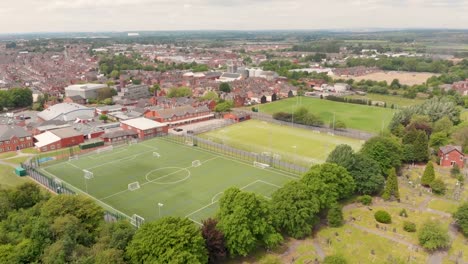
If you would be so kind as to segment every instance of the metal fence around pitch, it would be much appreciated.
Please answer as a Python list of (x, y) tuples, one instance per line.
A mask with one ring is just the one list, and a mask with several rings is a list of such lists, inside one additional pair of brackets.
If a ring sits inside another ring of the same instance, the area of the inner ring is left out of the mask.
[[(32, 162), (28, 163), (21, 163), (21, 167), (26, 170), (28, 174), (32, 179), (46, 188), (52, 192), (57, 194), (72, 195), (76, 195), (76, 192), (70, 188), (58, 178), (50, 176), (41, 172), (36, 169), (36, 163)], [(129, 220), (129, 218), (119, 213), (110, 211), (108, 210), (104, 210), (104, 220), (108, 222), (114, 222), (120, 220)]]
[(250, 163), (257, 162), (268, 165), (273, 168), (290, 173), (299, 175), (303, 174), (308, 171), (308, 168), (298, 165), (283, 161), (282, 162), (281, 157), (273, 155), (269, 155), (266, 153), (256, 153), (238, 149), (230, 146), (214, 142), (200, 137), (187, 135), (188, 136), (173, 135), (169, 135), (162, 138), (176, 143), (183, 144), (193, 145), (193, 147), (199, 148), (215, 153), (230, 157)]

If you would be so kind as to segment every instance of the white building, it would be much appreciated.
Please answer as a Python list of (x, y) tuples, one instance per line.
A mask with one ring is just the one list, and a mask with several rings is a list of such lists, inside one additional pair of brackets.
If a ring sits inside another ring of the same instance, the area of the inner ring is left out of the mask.
[(98, 95), (98, 90), (103, 89), (101, 88), (105, 88), (108, 86), (105, 84), (95, 84), (90, 83), (86, 84), (83, 84), (71, 85), (65, 88), (65, 93), (66, 97), (76, 96), (80, 96), (85, 99), (96, 99)]

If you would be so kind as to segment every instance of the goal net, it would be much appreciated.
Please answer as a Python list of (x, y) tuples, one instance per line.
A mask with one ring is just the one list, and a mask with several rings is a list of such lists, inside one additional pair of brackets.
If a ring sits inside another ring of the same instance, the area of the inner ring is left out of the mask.
[(96, 152), (98, 154), (109, 151), (112, 151), (113, 150), (113, 146), (111, 145), (109, 146), (97, 149)]
[(86, 179), (92, 179), (94, 176), (95, 175), (91, 172), (87, 170), (83, 170), (85, 180)]
[(139, 182), (135, 182), (128, 184), (128, 190), (132, 191), (136, 190), (140, 188), (140, 186)]
[(193, 141), (191, 140), (187, 140), (186, 139), (185, 144), (189, 146), (193, 146)]
[(142, 217), (138, 215), (134, 214), (131, 218), (131, 224), (138, 228), (145, 222), (145, 219)]
[(75, 156), (71, 156), (69, 157), (69, 161), (78, 160), (79, 158), (79, 156), (77, 155), (73, 155)]
[(153, 152), (153, 157), (155, 157), (159, 158), (161, 155), (157, 152)]
[(201, 164), (200, 160), (194, 160), (196, 161), (192, 161), (192, 167), (196, 167), (201, 166)]
[(253, 164), (254, 166), (259, 168), (264, 169), (269, 167), (271, 166), (267, 164), (254, 161)]

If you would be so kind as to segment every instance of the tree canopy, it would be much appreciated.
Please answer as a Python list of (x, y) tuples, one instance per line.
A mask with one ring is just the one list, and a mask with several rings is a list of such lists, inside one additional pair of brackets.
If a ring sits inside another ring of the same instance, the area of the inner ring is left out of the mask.
[(302, 238), (311, 233), (311, 231), (317, 215), (320, 209), (320, 203), (318, 199), (311, 189), (311, 188), (302, 182), (298, 181), (291, 181), (273, 193), (271, 203), (273, 222), (277, 229), (283, 231), (290, 236), (297, 238)]
[(181, 86), (183, 87), (178, 87), (172, 88), (170, 89), (168, 95), (166, 96), (170, 98), (177, 97), (190, 97), (192, 96), (192, 92), (191, 88)]
[(127, 253), (130, 259), (131, 263), (207, 263), (208, 259), (207, 251), (205, 247), (205, 243), (200, 230), (193, 222), (186, 218), (174, 217), (166, 217), (157, 221), (144, 224), (137, 231), (133, 239), (128, 246)]
[(421, 246), (430, 251), (433, 251), (446, 248), (450, 245), (450, 238), (447, 231), (440, 222), (436, 221), (426, 221), (420, 229), (418, 235), (418, 239)]
[(392, 138), (380, 136), (372, 138), (365, 143), (362, 148), (361, 151), (362, 154), (374, 160), (378, 163), (380, 168), (383, 175), (387, 175), (389, 169), (394, 168), (398, 168), (401, 166), (402, 154), (402, 149), (400, 143), (396, 140)]
[(465, 235), (463, 236), (468, 237), (468, 202), (466, 202), (462, 204), (453, 215), (453, 217), (456, 221), (457, 224), (460, 229), (460, 231)]
[(245, 256), (253, 250), (260, 244), (269, 248), (274, 247), (282, 241), (282, 236), (277, 232), (272, 224), (272, 218), (271, 211), (267, 203), (263, 198), (259, 197), (253, 193), (243, 192), (237, 188), (229, 188), (224, 193), (219, 203), (220, 207), (218, 213), (219, 222), (217, 226), (225, 235), (226, 243), (229, 253), (233, 256)]
[(345, 168), (333, 163), (325, 163), (323, 164), (314, 166), (302, 177), (301, 181), (311, 188), (312, 191), (317, 195), (320, 202), (321, 208), (328, 208), (333, 204), (339, 200), (347, 198), (351, 196), (355, 189), (355, 181)]

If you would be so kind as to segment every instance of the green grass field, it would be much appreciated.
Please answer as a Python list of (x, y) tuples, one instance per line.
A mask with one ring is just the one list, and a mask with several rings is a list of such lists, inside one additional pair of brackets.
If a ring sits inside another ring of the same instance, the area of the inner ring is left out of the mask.
[[(243, 190), (257, 193), (267, 198), (277, 189), (287, 182), (298, 177), (283, 172), (271, 169), (262, 169), (255, 167), (251, 164), (232, 159), (205, 151), (199, 148), (170, 142), (164, 139), (158, 138), (129, 146), (125, 145), (106, 152), (80, 156), (77, 160), (63, 162), (41, 168), (42, 172), (58, 178), (66, 184), (74, 186), (75, 191), (92, 197), (105, 207), (129, 216), (136, 214), (148, 220), (153, 220), (159, 217), (158, 203), (162, 203), (161, 216), (185, 216), (198, 223), (203, 219), (214, 215), (218, 207), (217, 202), (226, 188), (237, 186)], [(128, 190), (128, 183), (139, 182), (141, 188), (133, 191)], [(94, 178), (85, 181), (83, 169), (90, 171), (94, 174)], [(194, 160), (199, 160), (202, 164), (196, 168), (191, 165)], [(153, 152), (160, 153), (160, 158), (153, 156)]]
[(426, 100), (422, 99), (412, 99), (406, 98), (399, 96), (390, 95), (372, 94), (367, 94), (364, 96), (358, 95), (346, 96), (347, 98), (364, 99), (369, 99), (373, 101), (379, 101), (386, 102), (388, 107), (390, 107), (393, 103), (395, 107), (396, 108), (400, 108), (402, 107), (414, 105), (421, 104)]
[(315, 133), (310, 130), (278, 125), (256, 120), (249, 120), (220, 129), (208, 132), (200, 136), (219, 143), (223, 143), (234, 147), (252, 152), (268, 152), (281, 155), (281, 159), (289, 162), (294, 163), (308, 167), (315, 163), (323, 163), (326, 159), (329, 153), (339, 144), (347, 144), (351, 146), (356, 150), (359, 150), (363, 142), (359, 140), (340, 136), (332, 136), (325, 133)]
[(259, 112), (271, 114), (282, 111), (283, 112), (291, 112), (300, 106), (304, 106), (311, 112), (321, 117), (325, 124), (328, 124), (332, 122), (334, 114), (336, 115), (336, 120), (341, 120), (350, 128), (375, 133), (379, 133), (382, 129), (382, 125), (387, 126), (391, 119), (395, 110), (388, 108), (370, 106), (336, 102), (327, 100), (305, 97), (301, 97), (299, 101), (298, 98), (291, 98), (278, 101), (271, 103), (259, 105)]

